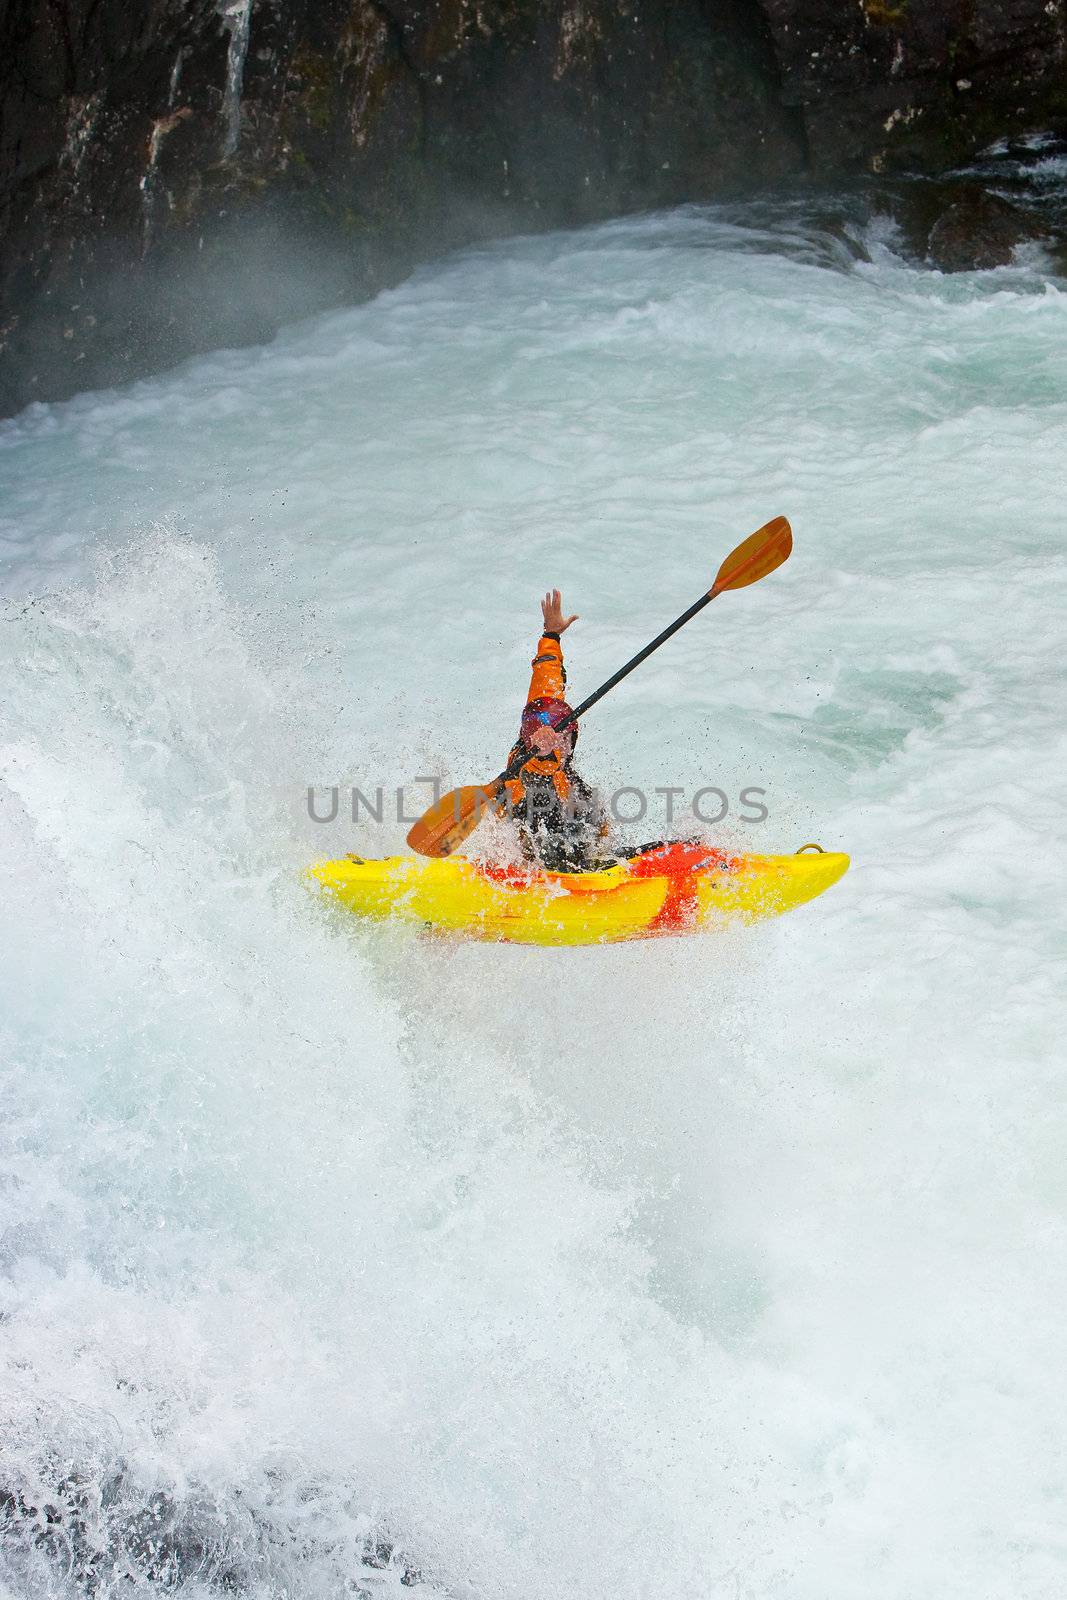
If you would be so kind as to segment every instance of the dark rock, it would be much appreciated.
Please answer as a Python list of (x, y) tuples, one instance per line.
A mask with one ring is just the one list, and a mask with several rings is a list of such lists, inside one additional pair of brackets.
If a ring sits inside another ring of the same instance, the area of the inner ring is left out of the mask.
[(1023, 242), (1050, 239), (1055, 230), (1044, 216), (989, 192), (978, 179), (960, 176), (934, 181), (926, 181), (882, 189), (881, 199), (900, 226), (908, 253), (916, 260), (947, 272), (979, 270), (1010, 264), (1015, 248)]
[(931, 262), (941, 270), (947, 272), (982, 270), (1010, 264), (1016, 246), (1025, 240), (1046, 237), (1045, 232), (1024, 210), (985, 191), (979, 190), (964, 195), (948, 208), (931, 229), (928, 241), (928, 252)]
[(1062, 123), (1067, 113), (1067, 32), (1064, 0), (760, 0), (771, 30), (786, 103), (800, 109), (815, 171), (939, 172), (959, 164), (999, 136)]

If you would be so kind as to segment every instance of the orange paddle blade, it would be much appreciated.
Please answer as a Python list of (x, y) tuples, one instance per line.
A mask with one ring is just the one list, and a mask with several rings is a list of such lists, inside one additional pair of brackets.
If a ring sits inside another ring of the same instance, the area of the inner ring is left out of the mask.
[(477, 826), (487, 808), (491, 806), (500, 785), (492, 782), (484, 786), (464, 786), (445, 794), (416, 821), (407, 835), (407, 843), (415, 851), (428, 857), (444, 857), (452, 854)]
[(751, 584), (765, 577), (787, 559), (792, 549), (792, 535), (789, 522), (783, 515), (769, 522), (735, 548), (722, 563), (711, 591), (712, 596), (729, 589), (737, 589)]

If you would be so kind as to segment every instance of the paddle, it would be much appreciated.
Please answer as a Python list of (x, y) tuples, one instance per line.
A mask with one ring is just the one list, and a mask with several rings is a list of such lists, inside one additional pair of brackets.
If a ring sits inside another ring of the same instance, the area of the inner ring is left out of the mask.
[[(560, 729), (574, 722), (721, 593), (753, 584), (771, 573), (787, 559), (792, 549), (792, 533), (787, 519), (779, 515), (737, 546), (721, 565), (712, 588), (561, 721), (555, 726)], [(460, 787), (442, 796), (412, 827), (406, 838), (410, 848), (431, 858), (451, 855), (478, 825), (484, 809), (491, 805), (506, 782), (515, 777), (531, 756), (525, 749), (495, 778), (486, 784)]]

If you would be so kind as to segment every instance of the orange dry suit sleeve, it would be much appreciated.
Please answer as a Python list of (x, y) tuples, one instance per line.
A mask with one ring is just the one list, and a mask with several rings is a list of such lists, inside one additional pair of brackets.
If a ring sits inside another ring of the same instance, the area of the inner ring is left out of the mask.
[(565, 699), (566, 672), (563, 663), (563, 653), (559, 635), (555, 633), (546, 633), (541, 636), (536, 654), (532, 662), (532, 675), (526, 702), (528, 704), (539, 698), (548, 697), (561, 700)]

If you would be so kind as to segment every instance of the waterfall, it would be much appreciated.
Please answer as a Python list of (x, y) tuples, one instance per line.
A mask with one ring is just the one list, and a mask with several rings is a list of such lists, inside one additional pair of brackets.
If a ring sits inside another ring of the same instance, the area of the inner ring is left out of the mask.
[(233, 156), (238, 148), (240, 133), (240, 101), (244, 67), (249, 42), (252, 0), (223, 0), (221, 15), (229, 36), (226, 83), (223, 106), (225, 133), (222, 151), (224, 159)]

